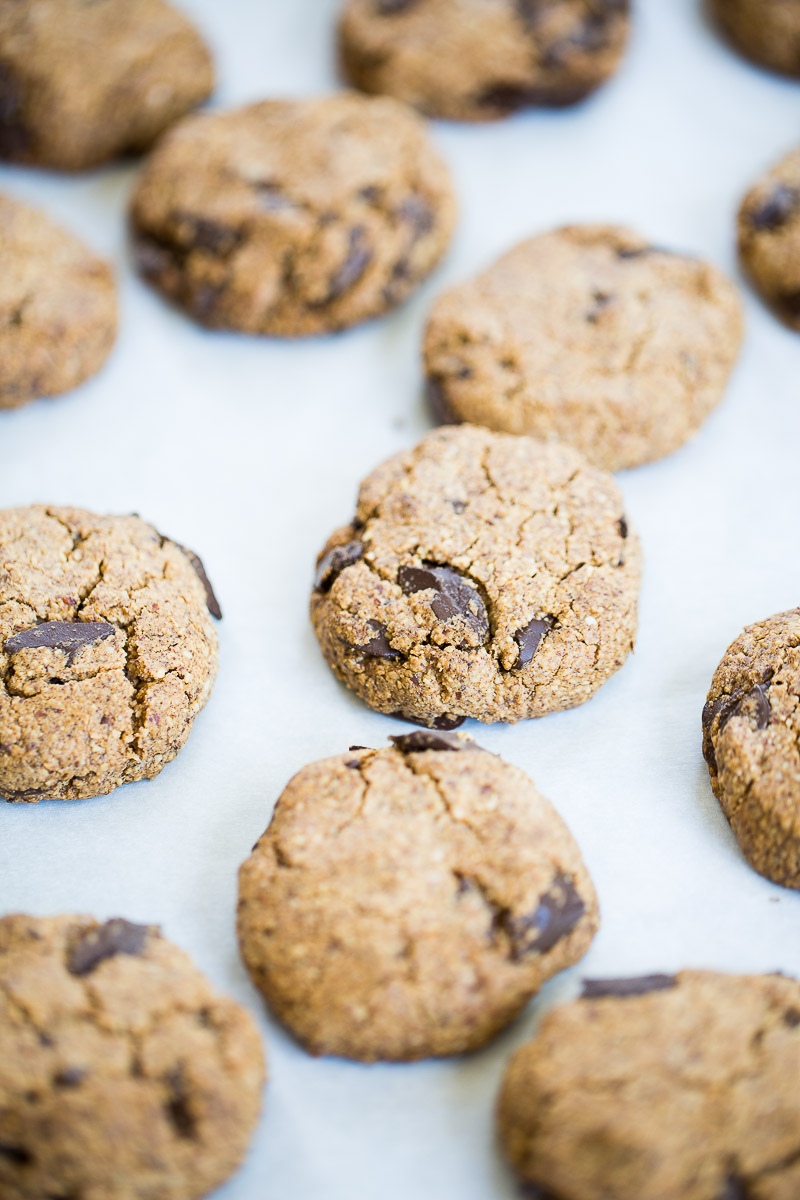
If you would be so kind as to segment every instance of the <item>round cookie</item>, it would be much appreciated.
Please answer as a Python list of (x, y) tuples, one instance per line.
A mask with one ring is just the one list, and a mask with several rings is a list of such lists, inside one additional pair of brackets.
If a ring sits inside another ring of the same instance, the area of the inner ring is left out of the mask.
[(209, 614), (221, 615), (199, 558), (135, 516), (99, 516), (74, 508), (36, 506), (0, 511), (0, 796), (10, 801), (69, 800), (109, 793), (120, 784), (155, 777), (186, 743), (194, 719), (208, 699), (217, 669), (217, 639)]
[(742, 54), (759, 64), (780, 73), (800, 78), (800, 0), (709, 0), (711, 10), (723, 31)]
[(265, 1062), (257, 1030), (249, 1015), (233, 1001), (216, 993), (183, 952), (162, 937), (156, 927), (136, 925), (119, 918), (100, 924), (84, 916), (37, 918), (17, 914), (0, 919), (0, 1195), (6, 1200), (193, 1200), (221, 1184), (241, 1163), (258, 1117)]
[(713, 677), (702, 717), (703, 747), (713, 790), (748, 861), (758, 872), (777, 883), (800, 889), (800, 634), (800, 609), (793, 609), (749, 626), (727, 649)]
[(271, 824), (240, 871), (238, 928), (243, 957), (254, 981), (275, 1012), (309, 1051), (364, 1060), (407, 1060), (462, 1053), (478, 1048), (511, 1020), (546, 980), (584, 955), (598, 927), (597, 898), (575, 842), (559, 816), (524, 773), (457, 734), (422, 730), (392, 738), (393, 747), (375, 751), (363, 748), (307, 766), (292, 779), (279, 799)]
[(630, 20), (628, 0), (451, 0), (346, 0), (340, 21), (339, 38), (343, 70), (350, 81), (366, 92), (390, 94), (432, 115), (460, 120), (482, 121), (499, 118), (526, 106), (566, 106), (580, 101), (606, 81), (617, 68), (628, 39)]
[(493, 433), (479, 427), (463, 426), (433, 430), (413, 449), (391, 457), (362, 483), (353, 523), (331, 536), (319, 559), (310, 615), (325, 658), (340, 679), (376, 710), (438, 728), (452, 728), (466, 718), (511, 722), (574, 706), (588, 699), (623, 663), (634, 643), (640, 570), (639, 544), (624, 515), (622, 497), (612, 477), (590, 465), (570, 446)]
[(740, 207), (738, 219), (738, 244), (741, 260), (760, 292), (787, 325), (800, 333), (800, 148), (784, 158), (750, 189)]
[(621, 226), (569, 226), (520, 243), (477, 277), (444, 293), (433, 306), (425, 332), (424, 359), (437, 415), (441, 420), (469, 421), (511, 433), (561, 439), (575, 445), (595, 464), (613, 470), (639, 465), (672, 452), (693, 435), (721, 397), (742, 341), (742, 311), (735, 286), (710, 264), (657, 248)]
[(0, 409), (18, 407), (39, 396), (55, 395), (75, 387), (98, 370), (107, 358), (116, 336), (117, 314), (115, 286), (110, 266), (42, 213), (4, 195), (0, 197)]
[(189, 119), (164, 140), (147, 163), (132, 200), (137, 266), (148, 280), (206, 326), (290, 337), (341, 329), (381, 313), (406, 298), (439, 261), (454, 227), (455, 205), (448, 172), (428, 138), (422, 120), (395, 101), (342, 93), (314, 100), (261, 102), (241, 109)]
[(168, 127), (211, 94), (214, 70), (209, 52), (196, 30), (175, 8), (161, 0), (18, 0), (0, 5), (0, 158), (69, 170), (81, 170), (119, 155), (143, 151)]
[(740, 976), (685, 970), (677, 975), (586, 982), (583, 999), (554, 1009), (544, 1019), (535, 1038), (513, 1055), (505, 1074), (498, 1106), (499, 1131), (507, 1155), (532, 1200), (759, 1200), (793, 1200), (800, 1192), (800, 1094), (796, 1085), (800, 1066), (800, 983), (781, 975)]

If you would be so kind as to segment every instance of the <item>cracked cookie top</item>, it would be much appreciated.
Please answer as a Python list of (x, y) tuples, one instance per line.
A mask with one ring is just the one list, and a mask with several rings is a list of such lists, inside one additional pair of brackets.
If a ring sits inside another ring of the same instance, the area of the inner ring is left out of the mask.
[(340, 1055), (361, 1060), (408, 1060), (474, 1050), (510, 1021), (546, 980), (584, 955), (598, 926), (596, 895), (576, 844), (558, 814), (525, 774), (458, 734), (421, 730), (392, 738), (392, 746), (378, 751), (355, 746), (350, 753), (308, 765), (290, 781), (277, 803), (272, 822), (240, 870), (238, 928), (243, 957), (254, 980), (277, 1015), (312, 1053)]
[(182, 123), (156, 148), (140, 179), (131, 205), (137, 263), (145, 277), (207, 326), (292, 337), (340, 329), (383, 312), (405, 298), (437, 263), (453, 231), (455, 204), (448, 174), (417, 115), (393, 101), (342, 93), (320, 99), (260, 102), (237, 110), (194, 117)]
[(344, 70), (351, 82), (368, 92), (388, 93), (432, 115), (472, 121), (495, 119), (526, 106), (561, 106), (576, 103), (600, 86), (617, 68), (628, 38), (630, 25), (629, 0), (473, 0), (346, 0), (340, 21), (339, 36)]
[(0, 1193), (4, 1200), (80, 1200), (153, 1200), (195, 1200), (226, 1180), (243, 1158), (259, 1112), (265, 1064), (259, 1038), (250, 1016), (234, 1002), (216, 993), (183, 952), (162, 937), (156, 927), (137, 925), (119, 918), (100, 924), (86, 916), (31, 917), (20, 914), (0, 918)]
[[(741, 260), (761, 293), (788, 326), (800, 332), (800, 148), (786, 156), (754, 184), (743, 199), (738, 216), (738, 246)], [(800, 4), (798, 4), (798, 63), (800, 68)]]
[(5, 195), (0, 197), (0, 409), (20, 406), (39, 396), (53, 395), (71, 389), (96, 372), (104, 362), (114, 342), (117, 325), (116, 289), (109, 265), (45, 215)]
[(800, 889), (800, 608), (772, 616), (749, 627), (728, 647), (715, 673), (702, 714), (703, 751), (709, 770), (713, 790), (750, 864), (773, 881)]
[(199, 558), (135, 516), (98, 516), (78, 509), (38, 506), (0, 511), (0, 796), (12, 801), (83, 798), (108, 793), (122, 783), (154, 777), (186, 743), (194, 718), (208, 699), (217, 669), (217, 640), (209, 612), (220, 612)]
[(685, 970), (676, 975), (588, 982), (582, 999), (549, 1012), (534, 1039), (515, 1053), (506, 1071), (498, 1107), (499, 1132), (509, 1159), (534, 1200), (770, 1200), (789, 1200), (800, 1193), (800, 1100), (796, 1083), (800, 1069), (800, 982), (780, 975), (742, 976)]
[(425, 334), (425, 365), (439, 419), (479, 423), (505, 432), (560, 439), (578, 447), (591, 462), (610, 470), (638, 465), (674, 451), (694, 433), (720, 399), (742, 342), (742, 314), (737, 289), (721, 272), (705, 262), (656, 247), (632, 231), (616, 226), (569, 226), (530, 239), (514, 247), (479, 276), (444, 293), (432, 308)]
[(622, 497), (612, 477), (590, 465), (572, 448), (464, 425), (431, 431), (414, 449), (398, 454), (376, 469), (361, 486), (354, 522), (333, 535), (320, 556), (311, 605), (312, 620), (325, 657), (341, 679), (375, 709), (429, 725), (451, 728), (469, 716), (486, 722), (518, 720), (581, 704), (622, 665), (634, 642), (640, 570), (639, 543), (624, 514)]

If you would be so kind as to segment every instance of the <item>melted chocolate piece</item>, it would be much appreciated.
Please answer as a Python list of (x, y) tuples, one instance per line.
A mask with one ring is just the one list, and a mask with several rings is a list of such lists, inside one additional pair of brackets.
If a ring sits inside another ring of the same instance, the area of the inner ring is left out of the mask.
[(33, 1161), (33, 1156), (24, 1147), (0, 1141), (0, 1157), (3, 1157), (15, 1164), (22, 1166), (31, 1164)]
[(629, 529), (626, 517), (623, 515), (618, 521), (617, 525), (620, 536), (624, 539), (628, 538)]
[(778, 302), (781, 308), (787, 316), (793, 319), (800, 317), (800, 290), (784, 293), (778, 297)]
[(146, 279), (157, 280), (169, 269), (179, 264), (180, 258), (174, 247), (165, 242), (148, 235), (137, 233), (134, 238), (133, 245), (133, 255), (136, 268)]
[(395, 210), (395, 216), (411, 225), (415, 241), (431, 231), (435, 223), (433, 210), (425, 197), (419, 193), (410, 193)]
[(729, 1174), (724, 1181), (722, 1190), (714, 1200), (749, 1200), (750, 1193), (745, 1180), (741, 1177), (735, 1174)]
[(449, 404), (443, 379), (439, 377), (428, 377), (426, 381), (426, 394), (430, 410), (434, 420), (438, 424), (461, 424), (461, 419), (455, 415)]
[(800, 1010), (793, 1007), (786, 1010), (783, 1015), (784, 1023), (791, 1028), (797, 1028), (800, 1024)]
[(179, 1067), (167, 1077), (170, 1096), (165, 1108), (169, 1120), (179, 1137), (190, 1140), (195, 1138), (197, 1130), (196, 1120), (190, 1106), (190, 1102), (183, 1069)]
[(375, 0), (375, 10), (378, 15), (383, 16), (392, 15), (403, 12), (412, 7), (418, 0)]
[(150, 930), (148, 926), (134, 924), (121, 918), (114, 918), (104, 924), (84, 932), (70, 948), (67, 958), (67, 970), (76, 977), (90, 974), (101, 962), (118, 954), (139, 955), (145, 946)]
[(374, 657), (384, 659), (399, 659), (403, 657), (400, 652), (392, 648), (388, 640), (386, 627), (380, 622), (376, 620), (368, 620), (367, 625), (374, 634), (370, 641), (355, 648), (368, 657)]
[(317, 569), (314, 586), (317, 591), (324, 593), (328, 592), (342, 571), (356, 562), (362, 557), (364, 550), (363, 542), (354, 540), (343, 545), (337, 546), (328, 551), (320, 560)]
[(772, 232), (784, 226), (800, 206), (800, 192), (783, 184), (779, 184), (766, 199), (747, 215), (752, 228), (758, 232)]
[(0, 157), (14, 159), (25, 154), (30, 148), (31, 140), (28, 132), (23, 123), (23, 99), (21, 89), (10, 67), (0, 61)]
[(631, 247), (618, 247), (615, 252), (617, 258), (622, 260), (639, 258), (656, 253), (666, 253), (666, 251), (661, 251), (658, 247), (651, 245), (644, 246), (635, 248)]
[(390, 740), (401, 753), (406, 753), (432, 751), (460, 751), (470, 747), (470, 743), (464, 743), (454, 735), (443, 732), (432, 732), (418, 731), (403, 735), (391, 736)]
[(268, 180), (258, 182), (254, 186), (259, 198), (262, 208), (270, 212), (277, 212), (300, 207), (286, 193), (278, 183)]
[(59, 649), (65, 652), (68, 665), (72, 665), (74, 658), (83, 646), (89, 645), (114, 635), (116, 627), (104, 621), (70, 622), (54, 621), (40, 624), (22, 632), (12, 635), (5, 643), (4, 648), (7, 653), (12, 655), (24, 649), (46, 648)]
[(533, 658), (536, 653), (543, 638), (554, 628), (556, 621), (553, 616), (547, 616), (541, 619), (533, 619), (524, 627), (515, 632), (514, 637), (519, 647), (519, 655), (515, 666), (519, 668), (526, 666)]
[(355, 226), (350, 230), (348, 250), (345, 260), (334, 273), (330, 279), (328, 293), (324, 299), (313, 306), (320, 307), (334, 301), (357, 283), (361, 278), (373, 259), (373, 252), (369, 243), (365, 227)]
[[(188, 548), (176, 542), (171, 542), (187, 556), (189, 560), (205, 589), (207, 607), (212, 616), (218, 619), (222, 618), (221, 609), (205, 570), (203, 563), (199, 556)], [(164, 541), (172, 541), (172, 539), (165, 538)]]
[(585, 905), (570, 878), (560, 873), (554, 880), (549, 891), (542, 896), (535, 911), (528, 916), (513, 917), (507, 912), (501, 922), (512, 941), (512, 958), (517, 960), (532, 952), (543, 954), (548, 951), (573, 930), (585, 912)]
[(596, 290), (592, 292), (592, 307), (586, 314), (585, 320), (589, 323), (596, 324), (602, 313), (614, 302), (614, 297), (609, 293)]
[(398, 581), (404, 593), (408, 595), (425, 590), (434, 590), (437, 594), (430, 602), (433, 613), (441, 621), (446, 622), (457, 618), (463, 620), (483, 642), (489, 634), (489, 620), (486, 606), (477, 588), (466, 582), (465, 577), (452, 567), (426, 564), (422, 567), (401, 566), (398, 572)]
[(533, 1182), (524, 1182), (519, 1185), (519, 1195), (525, 1200), (559, 1200), (553, 1193), (543, 1186)]
[(449, 716), (443, 714), (427, 721), (400, 711), (387, 714), (396, 719), (423, 727), (438, 730), (451, 731), (461, 726), (467, 718), (463, 716)]
[(171, 213), (171, 220), (182, 233), (185, 229), (188, 233), (188, 250), (203, 250), (217, 257), (226, 258), (235, 250), (242, 240), (242, 232), (204, 217), (180, 212)]
[(702, 718), (703, 740), (703, 755), (709, 766), (715, 770), (717, 766), (715, 751), (711, 736), (711, 728), (715, 718), (719, 714), (717, 736), (718, 738), (729, 721), (736, 716), (745, 716), (753, 722), (752, 727), (756, 730), (764, 729), (769, 723), (771, 715), (771, 708), (767, 694), (769, 677), (760, 684), (756, 685), (746, 693), (738, 692), (731, 695), (722, 695), (712, 702), (707, 701), (703, 709)]
[(593, 86), (581, 85), (573, 85), (526, 87), (513, 83), (499, 82), (484, 89), (476, 98), (477, 106), (495, 110), (500, 114), (507, 115), (527, 107), (565, 107), (577, 103), (584, 98), (593, 90)]
[(74, 1066), (65, 1068), (56, 1074), (54, 1078), (54, 1082), (57, 1086), (67, 1088), (77, 1087), (87, 1076), (88, 1072), (84, 1069), (79, 1067)]
[(603, 979), (587, 979), (583, 981), (583, 990), (580, 999), (593, 999), (603, 997), (620, 997), (641, 996), (652, 992), (671, 989), (677, 986), (677, 977), (669, 974), (654, 974), (649, 976)]

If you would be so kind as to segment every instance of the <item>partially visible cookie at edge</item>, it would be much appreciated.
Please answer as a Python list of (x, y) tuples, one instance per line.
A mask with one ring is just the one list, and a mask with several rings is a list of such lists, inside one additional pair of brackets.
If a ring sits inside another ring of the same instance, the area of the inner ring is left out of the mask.
[(800, 78), (800, 0), (708, 0), (711, 13), (734, 46), (747, 58), (774, 71)]
[(796, 149), (783, 158), (754, 184), (743, 199), (738, 216), (738, 246), (741, 259), (755, 285), (779, 317), (791, 328), (800, 332), (800, 149)]
[(365, 1061), (417, 1059), (476, 1050), (509, 1022), (548, 978), (578, 960), (588, 948), (598, 924), (596, 895), (576, 844), (560, 817), (525, 774), (460, 734), (419, 730), (393, 737), (391, 747), (378, 750), (360, 749), (305, 766), (289, 783), (278, 801), (270, 826), (240, 870), (238, 928), (244, 962), (275, 1013), (311, 1053), (338, 1055)]

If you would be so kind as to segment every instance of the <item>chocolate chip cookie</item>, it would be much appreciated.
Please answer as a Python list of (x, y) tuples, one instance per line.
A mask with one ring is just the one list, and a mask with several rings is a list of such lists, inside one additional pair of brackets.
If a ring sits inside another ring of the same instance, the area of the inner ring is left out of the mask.
[(115, 339), (117, 324), (116, 294), (112, 272), (107, 263), (40, 212), (5, 195), (0, 197), (0, 409), (20, 406), (39, 396), (55, 395), (75, 387), (98, 370), (107, 357)]
[(339, 34), (343, 69), (350, 81), (366, 92), (391, 94), (429, 114), (461, 120), (482, 121), (498, 118), (527, 106), (566, 106), (580, 101), (606, 81), (617, 68), (628, 39), (630, 20), (628, 0), (451, 0), (346, 0), (341, 18)]
[(708, 764), (713, 790), (749, 863), (761, 874), (788, 887), (800, 888), (800, 693), (800, 609), (793, 609), (749, 626), (728, 648), (715, 672), (702, 717), (704, 756)]
[(433, 307), (425, 334), (425, 365), (436, 413), (440, 420), (469, 421), (507, 432), (562, 439), (576, 446), (595, 464), (611, 470), (634, 466), (671, 453), (693, 435), (720, 399), (741, 345), (743, 321), (740, 302), (734, 285), (710, 264), (655, 247), (637, 234), (618, 226), (569, 226), (520, 243), (478, 277), (444, 293)]
[(500, 434), (467, 425), (431, 431), (414, 449), (396, 455), (375, 470), (361, 486), (354, 521), (331, 536), (320, 557), (311, 604), (312, 621), (326, 660), (341, 680), (376, 710), (438, 728), (453, 728), (467, 718), (511, 722), (574, 706), (588, 699), (623, 663), (634, 643), (640, 570), (639, 542), (623, 511), (622, 497), (611, 476), (589, 465), (571, 446)]
[(220, 1185), (241, 1163), (257, 1119), (264, 1076), (264, 1059), (259, 1037), (250, 1016), (234, 1002), (216, 993), (184, 953), (161, 936), (157, 927), (134, 924), (119, 918), (100, 924), (82, 915), (36, 918), (18, 914), (0, 919), (0, 1195), (6, 1200), (192, 1200)]
[(306, 766), (289, 783), (278, 802), (272, 822), (241, 869), (238, 927), (243, 956), (255, 983), (278, 1016), (311, 1052), (364, 1060), (408, 1060), (475, 1050), (507, 1024), (547, 979), (581, 958), (599, 925), (595, 893), (576, 844), (559, 816), (526, 775), (459, 734), (421, 730), (391, 738), (392, 746), (378, 751), (362, 748)]
[(208, 96), (214, 83), (211, 55), (197, 31), (178, 11), (162, 0), (15, 0), (0, 4), (0, 159), (78, 171), (122, 154), (140, 152), (154, 142), (165, 129)]
[(785, 323), (800, 332), (800, 148), (785, 157), (751, 188), (743, 200), (738, 216), (738, 245), (742, 262), (761, 293)]
[(448, 172), (429, 140), (420, 118), (395, 101), (344, 93), (315, 100), (265, 102), (187, 120), (161, 143), (145, 169), (134, 196), (132, 210), (137, 266), (149, 281), (207, 326), (289, 337), (337, 330), (377, 315), (405, 299), (438, 262), (453, 231), (455, 208)]
[(0, 511), (0, 796), (10, 801), (67, 800), (109, 793), (120, 784), (155, 777), (186, 743), (194, 719), (208, 699), (217, 669), (217, 640), (210, 616), (221, 614), (200, 560), (189, 550), (163, 536), (137, 516), (99, 516), (74, 508), (38, 506)]
[(759, 64), (778, 72), (800, 78), (800, 0), (709, 0), (709, 6), (720, 27), (742, 54)]
[(534, 1200), (761, 1200), (791, 1200), (800, 1193), (800, 1094), (796, 1085), (800, 1066), (800, 983), (781, 975), (741, 976), (686, 970), (674, 976), (587, 981), (583, 998), (547, 1014), (535, 1039), (515, 1053), (506, 1071), (499, 1102), (499, 1130), (508, 1158)]

